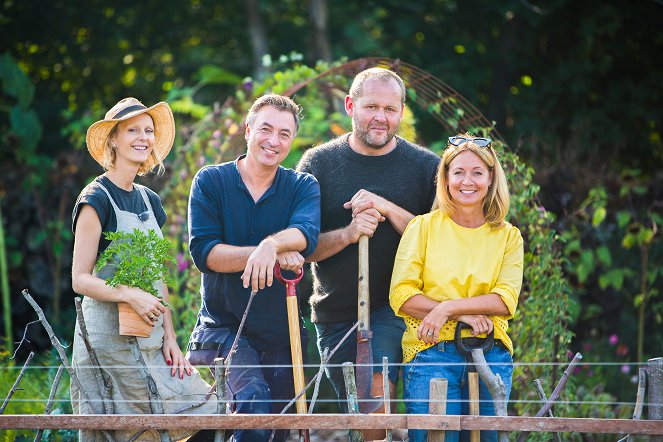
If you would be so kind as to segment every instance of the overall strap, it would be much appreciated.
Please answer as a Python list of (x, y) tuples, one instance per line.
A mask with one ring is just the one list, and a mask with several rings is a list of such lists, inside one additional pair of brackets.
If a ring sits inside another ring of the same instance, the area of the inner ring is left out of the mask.
[(113, 198), (110, 193), (104, 185), (100, 183), (98, 183), (99, 187), (106, 193), (115, 211), (116, 215), (121, 211), (117, 205), (116, 204)]
[(153, 213), (154, 215), (154, 211), (149, 199), (145, 190), (145, 186), (144, 186), (138, 184), (134, 184), (134, 185), (139, 191), (143, 199), (146, 206), (147, 210)]

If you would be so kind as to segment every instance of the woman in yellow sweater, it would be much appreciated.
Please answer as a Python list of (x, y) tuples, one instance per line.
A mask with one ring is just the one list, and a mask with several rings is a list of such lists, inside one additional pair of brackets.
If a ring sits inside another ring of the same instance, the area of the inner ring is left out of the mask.
[[(390, 303), (396, 314), (404, 318), (407, 327), (402, 339), (404, 363), (404, 397), (408, 414), (428, 414), (429, 384), (432, 378), (448, 379), (447, 415), (468, 414), (467, 368), (465, 358), (454, 345), (454, 334), (457, 322), (466, 322), (472, 330), (464, 330), (462, 335), (481, 339), (494, 330), (495, 346), (484, 354), (493, 372), (500, 375), (506, 385), (508, 398), (511, 387), (513, 345), (507, 334), (508, 322), (514, 315), (522, 282), (523, 266), (523, 241), (519, 229), (505, 221), (510, 199), (505, 175), (489, 139), (464, 134), (449, 138), (449, 144), (443, 155), (437, 177), (436, 208), (430, 213), (415, 217), (409, 224), (402, 237), (395, 260), (390, 292)], [(480, 382), (480, 415), (494, 415), (494, 409), (491, 396), (484, 384)], [(409, 441), (426, 441), (427, 430), (409, 430)], [(481, 440), (497, 440), (496, 431), (482, 431)], [(459, 433), (447, 431), (446, 441), (459, 441)]]

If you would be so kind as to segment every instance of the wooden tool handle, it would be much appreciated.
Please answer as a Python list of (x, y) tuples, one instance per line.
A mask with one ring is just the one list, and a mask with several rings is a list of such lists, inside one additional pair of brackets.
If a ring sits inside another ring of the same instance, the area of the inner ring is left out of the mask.
[(369, 284), (369, 247), (368, 249), (369, 237), (364, 235), (359, 238), (358, 247), (358, 332), (370, 330), (370, 307)]
[[(290, 343), (295, 393), (298, 394), (305, 389), (305, 382), (302, 353), (301, 338), (300, 334), (297, 296), (286, 296), (288, 318), (288, 322), (290, 337)], [(305, 393), (296, 401), (296, 408), (297, 414), (307, 414), (306, 395)]]

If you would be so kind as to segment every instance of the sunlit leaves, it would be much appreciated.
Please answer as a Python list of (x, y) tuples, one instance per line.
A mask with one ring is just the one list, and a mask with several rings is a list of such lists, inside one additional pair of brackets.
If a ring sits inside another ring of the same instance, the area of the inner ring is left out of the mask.
[(592, 224), (594, 227), (598, 227), (605, 219), (607, 212), (605, 207), (597, 207), (592, 216)]

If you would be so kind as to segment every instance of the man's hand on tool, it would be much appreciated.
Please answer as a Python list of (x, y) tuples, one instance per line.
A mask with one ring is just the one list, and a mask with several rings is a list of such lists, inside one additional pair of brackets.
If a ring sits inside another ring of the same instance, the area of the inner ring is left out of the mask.
[[(360, 213), (368, 209), (374, 208), (381, 214), (386, 214), (391, 203), (385, 199), (373, 193), (363, 189), (360, 189), (348, 202), (344, 203), (344, 209), (352, 209), (352, 216), (355, 217)], [(384, 221), (386, 219), (381, 215), (380, 221)]]
[(277, 244), (271, 237), (267, 237), (261, 242), (248, 258), (247, 263), (241, 278), (243, 281), (243, 287), (248, 288), (250, 284), (253, 292), (259, 289), (263, 289), (267, 286), (271, 286), (273, 282), (273, 269), (277, 259)]
[(371, 208), (357, 214), (356, 216), (353, 216), (351, 223), (346, 228), (347, 239), (351, 243), (357, 243), (360, 237), (366, 235), (364, 236), (372, 237), (380, 222), (384, 220), (384, 217), (375, 209)]
[(460, 315), (454, 318), (458, 321), (466, 323), (472, 327), (472, 335), (477, 336), (483, 334), (488, 334), (493, 331), (494, 325), (492, 320), (488, 316), (484, 315)]
[(277, 260), (282, 270), (286, 270), (298, 273), (304, 265), (305, 261), (304, 257), (300, 253), (296, 251), (291, 251), (287, 252), (277, 253)]

